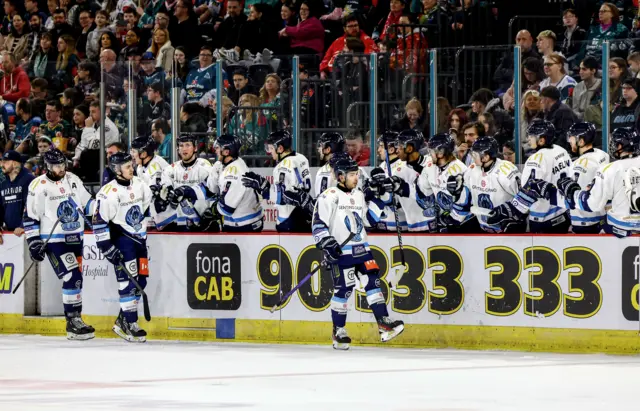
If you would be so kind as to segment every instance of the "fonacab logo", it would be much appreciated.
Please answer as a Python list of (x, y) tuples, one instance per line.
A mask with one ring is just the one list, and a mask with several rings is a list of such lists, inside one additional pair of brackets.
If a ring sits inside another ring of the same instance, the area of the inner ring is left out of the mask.
[(236, 310), (240, 307), (242, 298), (241, 291), (241, 259), (240, 250), (236, 244), (191, 244), (187, 250), (187, 298), (190, 308), (198, 310)]

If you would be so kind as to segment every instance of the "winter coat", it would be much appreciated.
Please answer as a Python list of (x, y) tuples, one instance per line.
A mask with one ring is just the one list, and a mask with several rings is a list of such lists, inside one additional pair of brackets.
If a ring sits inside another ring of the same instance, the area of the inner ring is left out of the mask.
[[(171, 72), (172, 68), (173, 61), (175, 49), (172, 45), (170, 41), (167, 41), (158, 51), (156, 58), (156, 67), (162, 68), (166, 72)], [(147, 50), (151, 52), (151, 49)]]
[(92, 31), (88, 33), (87, 37), (86, 52), (86, 57), (91, 60), (96, 61), (98, 60), (100, 51), (99, 41), (103, 33), (108, 31), (112, 31), (110, 27), (105, 27), (101, 28), (97, 28)]
[(19, 63), (23, 58), (28, 57), (29, 35), (25, 29), (22, 34), (18, 36), (12, 29), (12, 32), (7, 36), (1, 39), (2, 45), (5, 50), (12, 53), (16, 58)]
[(571, 106), (574, 112), (579, 119), (583, 119), (586, 110), (588, 106), (598, 104), (601, 99), (601, 88), (602, 80), (597, 78), (593, 85), (589, 88), (584, 81), (577, 84), (574, 90)]
[(569, 106), (557, 101), (551, 108), (549, 111), (544, 113), (544, 119), (551, 122), (555, 126), (556, 134), (556, 139), (555, 143), (566, 147), (566, 133), (569, 129), (578, 119)]
[(565, 29), (563, 42), (560, 49), (562, 53), (567, 59), (570, 69), (579, 66), (580, 61), (577, 60), (577, 57), (582, 47), (583, 43), (587, 39), (587, 34), (585, 30), (579, 27), (577, 27), (571, 32)]
[[(327, 51), (320, 65), (320, 71), (330, 72), (333, 71), (334, 62), (337, 55), (343, 53), (346, 46), (346, 40), (347, 36), (343, 35), (334, 41)], [(364, 53), (369, 54), (378, 51), (377, 47), (372, 38), (368, 36), (362, 29), (360, 32), (360, 40), (364, 43), (365, 47)]]
[(321, 21), (314, 17), (311, 17), (301, 22), (300, 21), (296, 27), (286, 26), (285, 31), (291, 40), (291, 48), (303, 47), (311, 49), (321, 54), (324, 50), (324, 37), (325, 33)]

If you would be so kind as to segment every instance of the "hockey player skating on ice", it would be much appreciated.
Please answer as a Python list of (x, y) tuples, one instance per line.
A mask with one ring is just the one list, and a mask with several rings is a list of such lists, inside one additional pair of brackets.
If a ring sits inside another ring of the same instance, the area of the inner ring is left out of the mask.
[(640, 184), (640, 178), (633, 179), (630, 186), (625, 182), (627, 171), (633, 167), (640, 167), (640, 136), (632, 128), (617, 128), (611, 135), (609, 152), (616, 161), (602, 166), (598, 169), (592, 182), (583, 189), (578, 182), (570, 178), (561, 178), (557, 183), (558, 190), (565, 197), (570, 208), (591, 212), (603, 211), (607, 203), (611, 200), (611, 207), (607, 212), (607, 219), (604, 228), (605, 232), (621, 237), (640, 233), (640, 216), (633, 192), (637, 192)]
[[(81, 271), (82, 264), (84, 221), (75, 205), (82, 207), (82, 212), (90, 215), (92, 199), (79, 178), (66, 170), (66, 159), (62, 152), (57, 149), (51, 149), (43, 155), (48, 173), (33, 180), (29, 187), (28, 197), (23, 219), (23, 224), (31, 258), (40, 262), (47, 256), (56, 274), (62, 281), (62, 298), (66, 322), (67, 339), (84, 340), (94, 338), (94, 328), (86, 324), (81, 318), (83, 277)], [(51, 238), (45, 248), (44, 243), (50, 234)]]
[(151, 190), (141, 178), (135, 177), (131, 154), (117, 153), (111, 156), (109, 166), (117, 177), (105, 185), (98, 194), (96, 211), (93, 217), (93, 227), (97, 245), (103, 255), (114, 267), (118, 284), (118, 291), (120, 299), (120, 311), (112, 330), (119, 336), (129, 342), (145, 342), (147, 333), (138, 326), (138, 305), (141, 297), (139, 291), (130, 280), (125, 270), (145, 289), (149, 273), (146, 241), (147, 221), (146, 217), (152, 198)]
[(529, 227), (531, 233), (561, 234), (567, 233), (570, 223), (570, 217), (563, 199), (554, 192), (553, 195), (547, 188), (548, 184), (556, 184), (559, 179), (568, 176), (572, 163), (569, 155), (565, 149), (553, 143), (556, 132), (552, 123), (544, 120), (534, 120), (527, 131), (529, 142), (532, 147), (537, 147), (536, 152), (528, 158), (522, 173), (522, 187), (514, 199), (496, 207), (487, 219), (487, 224), (503, 226), (509, 222), (524, 220), (529, 212)]
[(216, 209), (223, 217), (224, 221), (223, 232), (261, 232), (263, 227), (263, 211), (258, 194), (251, 188), (245, 186), (246, 182), (243, 183), (243, 177), (249, 170), (245, 162), (238, 156), (242, 144), (238, 137), (231, 135), (221, 135), (216, 141), (214, 145), (218, 159), (223, 167), (221, 171), (213, 169), (207, 184), (211, 186), (214, 182), (216, 173), (218, 182), (219, 198)]
[[(250, 171), (243, 175), (243, 183), (247, 188), (251, 188), (264, 198), (274, 202), (278, 213), (276, 228), (278, 232), (311, 232), (310, 221), (313, 199), (309, 167), (309, 163), (306, 157), (292, 150), (292, 138), (290, 133), (285, 130), (271, 132), (266, 141), (265, 146), (267, 153), (278, 163), (273, 171), (273, 186), (262, 176)], [(285, 195), (285, 191), (289, 191), (289, 196)]]
[[(318, 197), (313, 219), (313, 237), (317, 247), (323, 251), (324, 261), (330, 268), (333, 274), (334, 286), (334, 294), (331, 300), (331, 311), (333, 326), (333, 348), (347, 350), (351, 341), (345, 328), (347, 316), (348, 300), (356, 283), (356, 275), (366, 275), (368, 280), (364, 288), (367, 295), (367, 301), (376, 319), (382, 342), (390, 341), (404, 330), (404, 322), (389, 318), (384, 296), (380, 288), (379, 267), (374, 259), (369, 247), (365, 225), (373, 225), (380, 219), (382, 212), (382, 203), (378, 200), (374, 200), (368, 205), (365, 201), (363, 192), (356, 188), (358, 181), (358, 164), (350, 158), (337, 162), (334, 166), (335, 177), (338, 182), (337, 187), (328, 189)], [(348, 238), (350, 232), (356, 235), (341, 249), (340, 244)]]

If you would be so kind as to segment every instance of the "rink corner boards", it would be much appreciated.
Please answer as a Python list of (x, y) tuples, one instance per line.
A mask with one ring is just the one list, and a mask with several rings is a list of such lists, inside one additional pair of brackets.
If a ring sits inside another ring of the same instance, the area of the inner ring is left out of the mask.
[[(435, 325), (407, 324), (405, 332), (391, 344), (379, 343), (377, 328), (374, 323), (353, 323), (348, 328), (354, 345), (405, 348), (439, 348), (549, 352), (568, 353), (598, 353), (630, 355), (640, 354), (640, 336), (639, 331), (599, 330), (525, 327)], [(187, 319), (156, 317), (150, 323), (141, 319), (140, 324), (149, 334), (149, 340), (173, 340), (203, 342), (232, 342), (286, 344), (329, 344), (332, 325), (328, 322), (304, 321), (228, 319)], [(65, 323), (62, 317), (34, 317), (17, 314), (0, 314), (0, 334), (32, 334), (52, 336), (64, 336)], [(114, 318), (106, 316), (85, 316), (85, 320), (96, 328), (96, 336), (100, 338), (117, 338), (111, 330)]]

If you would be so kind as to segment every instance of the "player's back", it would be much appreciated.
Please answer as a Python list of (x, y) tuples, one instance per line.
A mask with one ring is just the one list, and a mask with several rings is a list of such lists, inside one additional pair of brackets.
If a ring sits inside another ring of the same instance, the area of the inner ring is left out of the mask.
[[(527, 160), (522, 175), (523, 185), (531, 178), (544, 180), (556, 186), (559, 178), (569, 176), (572, 164), (570, 156), (565, 149), (554, 144), (552, 147), (540, 149)], [(557, 199), (548, 200), (541, 197), (531, 206), (529, 216), (530, 220), (536, 222), (545, 222), (556, 218), (567, 212), (563, 204), (558, 205)]]
[[(252, 189), (245, 187), (242, 183), (241, 178), (246, 172), (250, 171), (246, 164), (240, 157), (224, 166), (219, 175), (218, 185), (222, 198), (222, 204), (226, 204), (235, 210), (231, 213), (224, 214), (224, 224), (238, 227), (248, 225), (261, 219), (263, 215), (263, 210), (258, 197)], [(219, 203), (219, 210), (221, 204)]]
[(319, 194), (323, 193), (329, 188), (336, 186), (336, 182), (334, 177), (332, 168), (328, 162), (319, 168), (316, 174), (315, 183), (315, 192)]
[[(584, 190), (593, 183), (597, 171), (604, 165), (609, 164), (609, 155), (601, 150), (595, 148), (581, 156), (573, 162), (570, 175), (568, 177), (573, 178), (580, 186)], [(572, 209), (571, 212), (572, 225), (591, 225), (600, 222), (605, 212), (604, 210), (596, 210), (589, 212), (578, 209)]]
[[(596, 174), (596, 184), (601, 183), (605, 184), (610, 195), (611, 207), (607, 212), (607, 223), (612, 226), (633, 231), (640, 231), (640, 214), (631, 210), (628, 198), (626, 192), (625, 182), (627, 170), (632, 167), (636, 167), (640, 168), (640, 157), (633, 157), (633, 158), (618, 160), (601, 167)], [(599, 175), (604, 177), (603, 181), (599, 182), (598, 179)]]

